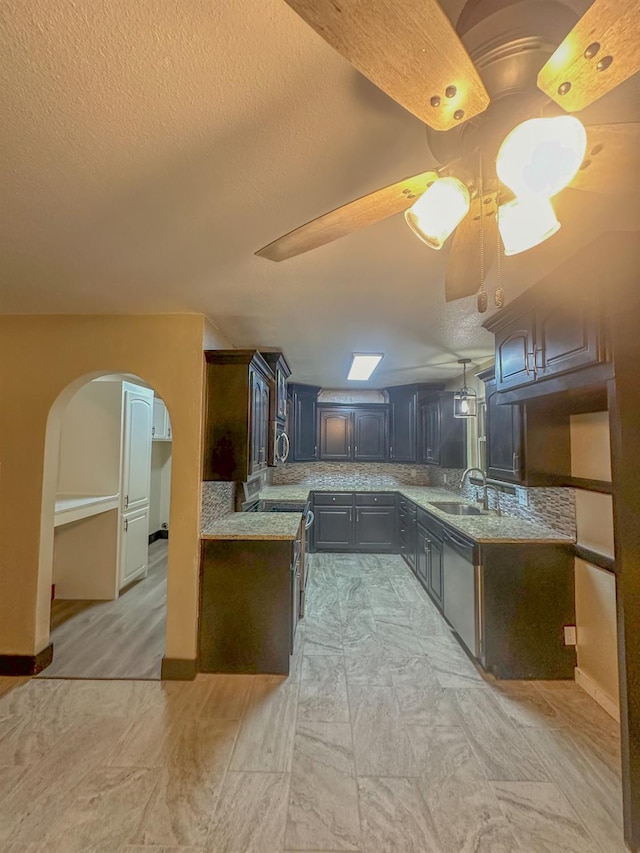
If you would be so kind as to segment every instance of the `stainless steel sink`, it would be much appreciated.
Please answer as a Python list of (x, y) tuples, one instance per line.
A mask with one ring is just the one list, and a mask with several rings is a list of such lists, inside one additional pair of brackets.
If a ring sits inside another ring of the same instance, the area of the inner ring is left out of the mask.
[(483, 514), (483, 510), (475, 506), (454, 502), (432, 502), (432, 506), (449, 514), (463, 516)]

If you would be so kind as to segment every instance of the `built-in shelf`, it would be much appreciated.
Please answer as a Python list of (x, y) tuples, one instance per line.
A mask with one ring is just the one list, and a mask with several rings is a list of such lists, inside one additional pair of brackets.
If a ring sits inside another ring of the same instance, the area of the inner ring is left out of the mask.
[(578, 544), (574, 544), (574, 548), (575, 556), (592, 565), (610, 572), (616, 573), (615, 559), (611, 557), (593, 551)]
[(103, 496), (87, 495), (57, 495), (55, 504), (54, 528), (118, 508), (119, 502), (119, 494)]

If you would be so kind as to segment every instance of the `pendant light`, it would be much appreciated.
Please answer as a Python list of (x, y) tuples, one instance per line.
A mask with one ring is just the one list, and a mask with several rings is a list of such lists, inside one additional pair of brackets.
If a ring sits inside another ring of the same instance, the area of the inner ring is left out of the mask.
[(463, 387), (454, 393), (454, 418), (468, 418), (477, 416), (477, 396), (475, 390), (467, 388), (466, 377), (466, 365), (472, 361), (468, 358), (458, 359), (458, 363), (463, 364)]
[(455, 177), (445, 177), (436, 179), (428, 188), (404, 214), (407, 223), (416, 236), (433, 249), (441, 249), (445, 242), (469, 211), (470, 205), (470, 198), (467, 186)]

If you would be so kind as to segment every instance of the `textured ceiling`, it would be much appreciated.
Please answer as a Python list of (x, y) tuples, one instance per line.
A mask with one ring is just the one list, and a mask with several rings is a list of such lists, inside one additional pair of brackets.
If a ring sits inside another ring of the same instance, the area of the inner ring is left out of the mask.
[[(0, 150), (0, 312), (5, 313), (77, 313), (204, 312), (237, 346), (282, 346), (298, 379), (332, 387), (343, 386), (352, 350), (385, 351), (374, 385), (455, 376), (455, 359), (467, 355), (480, 360), (491, 353), (491, 337), (481, 328), (473, 298), (445, 305), (442, 284), (448, 250), (436, 253), (418, 243), (399, 216), (281, 265), (254, 257), (254, 251), (286, 231), (357, 196), (434, 165), (422, 125), (355, 72), (280, 0), (174, 0), (5, 0), (0, 3)], [(503, 280), (508, 296), (514, 296), (602, 230), (638, 226), (630, 201), (574, 194), (560, 200), (566, 211), (562, 231), (544, 246), (504, 263)], [(454, 19), (462, 4), (453, 0), (445, 8)]]

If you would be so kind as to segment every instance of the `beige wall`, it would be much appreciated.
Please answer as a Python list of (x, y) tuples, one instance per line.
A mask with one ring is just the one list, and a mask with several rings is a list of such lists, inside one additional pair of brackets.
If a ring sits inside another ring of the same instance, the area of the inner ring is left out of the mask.
[[(165, 315), (153, 316), (0, 316), (0, 398), (2, 405), (0, 427), (0, 654), (34, 654), (48, 643), (56, 464), (53, 476), (44, 474), (45, 442), (57, 452), (61, 412), (70, 398), (86, 380), (107, 373), (134, 374), (155, 389), (167, 404), (172, 422), (173, 452), (166, 653), (168, 657), (193, 658), (196, 652), (203, 389), (204, 376), (202, 349), (229, 346), (229, 342), (206, 325), (203, 315)], [(48, 431), (46, 425), (54, 404)]]

